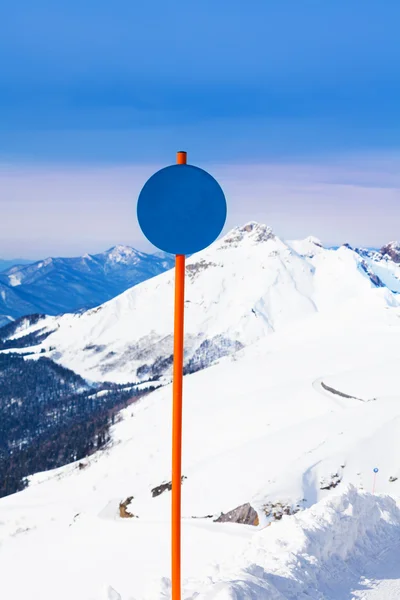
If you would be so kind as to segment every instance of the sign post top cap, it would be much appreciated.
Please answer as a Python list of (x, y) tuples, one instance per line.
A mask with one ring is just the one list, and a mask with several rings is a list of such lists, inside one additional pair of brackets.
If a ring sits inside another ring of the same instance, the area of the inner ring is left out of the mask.
[(187, 164), (187, 152), (185, 151), (178, 151), (177, 154), (177, 164)]

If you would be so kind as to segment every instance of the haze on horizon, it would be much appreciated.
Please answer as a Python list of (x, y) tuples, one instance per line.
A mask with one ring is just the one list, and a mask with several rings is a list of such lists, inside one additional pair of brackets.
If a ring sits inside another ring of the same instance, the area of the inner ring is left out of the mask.
[(398, 64), (400, 57), (399, 24), (400, 6), (395, 0), (388, 0), (384, 7), (372, 0), (339, 1), (321, 4), (314, 1), (256, 0), (249, 6), (238, 0), (186, 4), (180, 0), (171, 4), (156, 0), (141, 4), (121, 0), (117, 6), (101, 0), (82, 3), (72, 0), (62, 10), (49, 0), (24, 1), (4, 7), (0, 47), (2, 70), (0, 85), (0, 258), (40, 258), (51, 255), (75, 255), (98, 252), (119, 243), (149, 249), (137, 225), (135, 213), (137, 194), (153, 170), (174, 162), (176, 150), (187, 149), (190, 162), (207, 169), (219, 179), (230, 202), (227, 228), (253, 220), (269, 224), (280, 237), (291, 239), (314, 235), (330, 245), (346, 242), (361, 246), (377, 246), (399, 238), (400, 208), (400, 133)]

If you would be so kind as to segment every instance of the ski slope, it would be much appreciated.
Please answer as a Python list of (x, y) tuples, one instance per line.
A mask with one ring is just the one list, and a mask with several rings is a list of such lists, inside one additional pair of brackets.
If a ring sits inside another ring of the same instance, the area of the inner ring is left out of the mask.
[[(184, 377), (183, 472), (183, 600), (316, 599), (386, 599), (399, 598), (400, 474), (398, 443), (400, 436), (400, 392), (398, 370), (400, 359), (400, 301), (395, 289), (375, 278), (374, 264), (347, 247), (329, 251), (315, 238), (285, 243), (266, 226), (252, 223), (234, 230), (188, 262), (186, 306), (187, 360), (196, 356), (212, 366)], [(0, 500), (0, 598), (18, 600), (165, 600), (170, 598), (170, 492), (153, 497), (152, 489), (171, 480), (171, 386), (167, 385), (121, 412), (121, 421), (113, 425), (110, 447), (86, 459), (82, 468), (75, 464), (32, 476), (27, 490)], [(137, 286), (96, 309), (79, 314), (22, 322), (14, 338), (47, 330), (51, 332), (29, 358), (45, 354), (91, 379), (135, 380), (138, 367), (171, 356), (173, 275), (168, 272)], [(258, 526), (213, 522), (220, 515), (248, 502), (258, 512)], [(273, 521), (270, 512), (278, 504), (297, 514)], [(135, 518), (121, 519), (118, 505), (133, 496), (128, 508)], [(381, 270), (388, 264), (387, 283), (397, 266), (379, 260)], [(373, 468), (378, 467), (375, 496)]]
[[(398, 460), (398, 442), (400, 434), (400, 396), (398, 383), (400, 308), (387, 302), (387, 290), (380, 288), (362, 304), (318, 314), (264, 338), (207, 369), (185, 377), (184, 388), (183, 493), (183, 600), (238, 600), (254, 598), (299, 599), (392, 598), (398, 591), (400, 574), (395, 558), (400, 540), (399, 508), (394, 498), (400, 496), (400, 470)], [(169, 567), (170, 492), (152, 498), (151, 489), (170, 480), (171, 386), (166, 386), (122, 412), (123, 420), (113, 427), (113, 445), (87, 459), (84, 470), (74, 464), (32, 477), (30, 488), (0, 501), (0, 597), (15, 600), (162, 600), (170, 598)], [(259, 527), (213, 522), (214, 518), (248, 501), (258, 511)], [(301, 512), (271, 524), (262, 507), (276, 501), (291, 507), (300, 506)], [(120, 519), (118, 503), (133, 495), (129, 510), (139, 518)], [(320, 381), (359, 399), (342, 397), (321, 388)], [(375, 492), (392, 496), (371, 496), (374, 466), (379, 468)], [(339, 479), (338, 485), (330, 490), (321, 488)], [(391, 565), (381, 557), (392, 556)], [(18, 575), (23, 564), (24, 578)]]

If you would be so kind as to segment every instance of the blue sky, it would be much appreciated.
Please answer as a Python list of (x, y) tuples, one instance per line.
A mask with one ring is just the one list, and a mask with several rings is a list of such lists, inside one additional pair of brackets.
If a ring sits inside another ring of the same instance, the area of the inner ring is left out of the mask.
[[(2, 7), (0, 35), (0, 184), (4, 191), (0, 195), (0, 256), (18, 250), (17, 239), (2, 234), (1, 223), (12, 212), (13, 195), (2, 178), (7, 167), (20, 168), (20, 179), (35, 166), (41, 174), (65, 168), (65, 177), (80, 179), (77, 171), (136, 165), (161, 165), (173, 162), (176, 149), (186, 149), (195, 164), (268, 165), (333, 165), (338, 157), (374, 155), (382, 167), (382, 156), (395, 160), (398, 154), (400, 134), (400, 44), (399, 37), (400, 7), (398, 0), (313, 0), (214, 0), (190, 1), (172, 0), (56, 2), (48, 0), (7, 1)], [(28, 253), (68, 251), (68, 243), (30, 246), (23, 227), (19, 239)], [(25, 211), (34, 210), (39, 191), (29, 180), (18, 201)], [(310, 227), (317, 236), (320, 220), (311, 220)], [(81, 247), (95, 243), (96, 236), (82, 240)], [(338, 186), (350, 172), (337, 173)], [(369, 244), (372, 231), (366, 230), (362, 239)], [(390, 222), (382, 233), (382, 240), (391, 233)], [(354, 173), (350, 185), (363, 185)], [(282, 235), (291, 229), (283, 218)], [(114, 189), (112, 202), (118, 207), (118, 196)], [(96, 244), (109, 241), (102, 233)], [(330, 237), (339, 242), (340, 229)], [(119, 242), (114, 231), (109, 240)], [(49, 228), (55, 226), (47, 214)], [(133, 242), (139, 241), (136, 228)]]

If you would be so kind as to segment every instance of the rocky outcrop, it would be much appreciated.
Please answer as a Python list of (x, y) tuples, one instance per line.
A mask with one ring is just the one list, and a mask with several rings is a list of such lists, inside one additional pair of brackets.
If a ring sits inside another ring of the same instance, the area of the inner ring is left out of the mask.
[(186, 273), (192, 280), (201, 272), (211, 267), (215, 267), (219, 266), (215, 263), (202, 259), (197, 262), (193, 263), (190, 263), (186, 265)]
[(225, 356), (233, 355), (245, 347), (238, 341), (230, 339), (224, 336), (218, 335), (211, 339), (207, 339), (202, 342), (188, 361), (184, 364), (184, 374), (187, 375), (209, 367), (212, 363)]
[(225, 514), (221, 513), (220, 517), (219, 517), (213, 522), (226, 522), (239, 523), (248, 525), (259, 526), (259, 518), (257, 513), (253, 507), (248, 503), (240, 506)]
[(131, 503), (133, 499), (133, 495), (132, 497), (128, 497), (125, 501), (119, 503), (119, 512), (120, 518), (138, 518), (134, 514), (128, 511), (127, 508)]
[(259, 244), (275, 238), (274, 234), (271, 228), (265, 225), (255, 222), (250, 222), (243, 226), (235, 228), (220, 241), (219, 249), (233, 248), (236, 247), (245, 240), (253, 244)]
[(342, 478), (338, 473), (334, 473), (330, 478), (323, 478), (320, 482), (320, 489), (323, 490), (329, 490), (333, 489), (338, 486), (342, 479)]
[(268, 503), (263, 506), (263, 510), (265, 514), (269, 519), (277, 521), (281, 519), (285, 515), (294, 515), (302, 509), (299, 505), (293, 506), (279, 502), (274, 503)]
[[(172, 482), (169, 482), (161, 484), (160, 485), (152, 489), (151, 492), (153, 498), (158, 496), (165, 492), (166, 491), (171, 491), (172, 489)], [(182, 482), (186, 479), (188, 479), (184, 476), (182, 476), (181, 481)]]
[(371, 259), (375, 261), (390, 260), (397, 264), (400, 264), (400, 243), (394, 241), (385, 245), (378, 250), (361, 248), (356, 248), (355, 250), (360, 256)]
[(386, 257), (390, 258), (393, 262), (398, 263), (400, 263), (400, 243), (398, 242), (392, 242), (382, 247), (380, 251), (383, 256)]
[(372, 269), (370, 269), (368, 265), (365, 261), (366, 260), (361, 260), (360, 265), (361, 269), (367, 274), (371, 282), (377, 287), (385, 287), (384, 283), (381, 280), (376, 273), (374, 273)]

